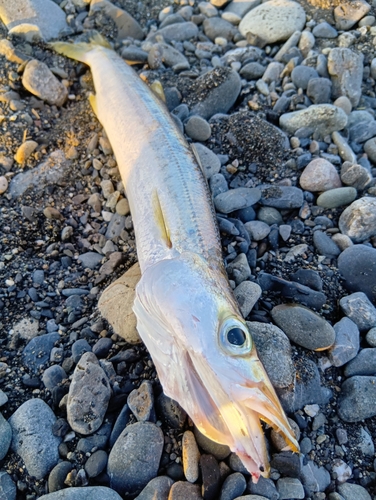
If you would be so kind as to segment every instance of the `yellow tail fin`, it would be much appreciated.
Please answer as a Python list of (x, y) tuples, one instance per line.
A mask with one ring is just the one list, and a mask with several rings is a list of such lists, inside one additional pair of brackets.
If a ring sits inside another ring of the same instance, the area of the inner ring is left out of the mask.
[(100, 46), (108, 49), (112, 49), (112, 48), (108, 41), (103, 36), (98, 33), (95, 33), (90, 37), (88, 42), (66, 43), (68, 42), (53, 42), (49, 44), (55, 51), (68, 57), (86, 63), (86, 54), (95, 48), (95, 47)]

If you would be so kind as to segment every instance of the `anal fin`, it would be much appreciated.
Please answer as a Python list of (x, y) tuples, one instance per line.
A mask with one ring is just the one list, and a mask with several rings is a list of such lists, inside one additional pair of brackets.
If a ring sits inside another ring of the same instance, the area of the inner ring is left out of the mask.
[(96, 97), (92, 92), (89, 96), (89, 102), (96, 116), (98, 116), (97, 102)]
[(157, 191), (154, 191), (153, 196), (153, 212), (156, 223), (159, 229), (162, 240), (163, 240), (168, 248), (172, 248), (172, 244), (167, 224), (165, 219), (163, 213), (159, 198)]

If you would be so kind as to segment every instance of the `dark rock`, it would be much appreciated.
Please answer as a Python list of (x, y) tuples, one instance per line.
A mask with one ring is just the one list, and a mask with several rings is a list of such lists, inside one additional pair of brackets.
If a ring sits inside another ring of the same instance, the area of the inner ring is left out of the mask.
[(48, 480), (48, 490), (50, 493), (61, 490), (66, 486), (64, 482), (69, 472), (72, 470), (73, 466), (70, 462), (64, 461), (57, 464), (52, 470), (49, 475)]
[(318, 272), (310, 269), (300, 269), (290, 276), (292, 281), (297, 282), (314, 290), (321, 292), (322, 290), (322, 280)]
[(175, 401), (168, 397), (163, 393), (161, 393), (157, 400), (156, 407), (157, 407), (158, 417), (165, 421), (170, 426), (175, 429), (182, 429), (185, 423), (187, 415), (181, 406)]
[(271, 466), (276, 469), (282, 474), (290, 477), (297, 478), (300, 476), (301, 468), (301, 464), (299, 455), (295, 453), (289, 452), (283, 452), (273, 455), (271, 462)]
[(347, 289), (355, 292), (360, 291), (365, 293), (371, 301), (376, 302), (376, 249), (365, 245), (353, 245), (342, 252), (338, 259), (338, 269), (344, 279), (344, 284)]
[(376, 348), (365, 348), (360, 351), (356, 357), (349, 362), (347, 364), (344, 371), (344, 375), (347, 377), (351, 377), (356, 375), (363, 376), (376, 375)]
[(341, 419), (347, 422), (357, 422), (376, 415), (376, 407), (374, 403), (376, 396), (376, 378), (371, 376), (355, 376), (348, 379), (342, 384), (339, 402), (338, 405), (338, 413)]
[(50, 353), (55, 343), (60, 339), (60, 335), (56, 332), (45, 334), (34, 338), (28, 343), (24, 350), (22, 354), (22, 361), (25, 366), (32, 372), (37, 373), (43, 365), (49, 361)]
[(362, 292), (356, 292), (352, 294), (344, 297), (340, 301), (340, 305), (343, 311), (358, 327), (360, 331), (368, 330), (376, 325), (376, 309), (369, 300), (367, 296)]
[(286, 186), (264, 185), (261, 186), (262, 192), (260, 203), (265, 206), (269, 207), (273, 207), (279, 209), (284, 209), (299, 208), (302, 206), (304, 199), (302, 190), (296, 187), (290, 186)]
[(200, 459), (200, 463), (202, 478), (202, 493), (205, 500), (215, 500), (217, 496), (220, 486), (220, 479), (221, 479), (219, 466), (214, 456), (210, 455), (201, 455)]
[(107, 453), (103, 450), (97, 450), (89, 457), (85, 464), (84, 468), (86, 473), (89, 478), (97, 477), (105, 468), (107, 464), (108, 457)]
[(246, 481), (242, 473), (237, 472), (228, 476), (225, 480), (223, 484), (221, 489), (221, 493), (219, 499), (222, 500), (233, 500), (236, 498), (241, 496), (244, 492), (246, 488)]

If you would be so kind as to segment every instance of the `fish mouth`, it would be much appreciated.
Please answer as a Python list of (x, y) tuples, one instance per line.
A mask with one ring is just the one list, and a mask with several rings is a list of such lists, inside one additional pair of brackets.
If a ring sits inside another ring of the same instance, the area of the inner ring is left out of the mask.
[(248, 471), (252, 474), (253, 480), (257, 482), (260, 476), (268, 477), (270, 472), (269, 458), (266, 447), (264, 430), (260, 422), (264, 422), (284, 437), (289, 448), (298, 453), (299, 447), (276, 394), (259, 360), (253, 361), (258, 364), (252, 372), (256, 372), (258, 376), (253, 376), (243, 384), (234, 383), (227, 386), (219, 373), (214, 373), (209, 365), (186, 352), (187, 373), (191, 392), (191, 398), (196, 402), (192, 405), (196, 408), (195, 414), (190, 415), (200, 432), (210, 439), (221, 444), (228, 445), (232, 451), (236, 453)]

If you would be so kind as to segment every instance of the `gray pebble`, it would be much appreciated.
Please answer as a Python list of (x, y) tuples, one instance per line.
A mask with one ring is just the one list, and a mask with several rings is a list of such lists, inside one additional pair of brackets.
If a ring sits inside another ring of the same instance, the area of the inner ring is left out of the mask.
[(81, 262), (84, 268), (95, 269), (101, 262), (104, 256), (95, 252), (87, 252), (85, 253), (80, 255), (78, 259), (79, 262)]
[(308, 495), (311, 496), (316, 492), (324, 492), (327, 488), (331, 482), (331, 478), (329, 472), (323, 467), (318, 467), (313, 461), (309, 460), (307, 464), (302, 467), (301, 476), (300, 478)]
[(345, 205), (347, 205), (356, 199), (357, 195), (357, 190), (353, 187), (340, 187), (342, 188), (337, 188), (326, 191), (320, 195), (317, 199), (317, 205), (326, 208), (336, 208)]
[(109, 446), (112, 448), (117, 439), (123, 431), (128, 423), (129, 423), (131, 412), (127, 404), (125, 404), (122, 409), (116, 420), (111, 433), (109, 441)]
[(262, 194), (260, 202), (262, 205), (279, 209), (283, 209), (300, 208), (302, 205), (304, 200), (303, 197), (303, 191), (296, 187), (290, 186), (262, 185)]
[(96, 357), (92, 352), (87, 352), (82, 355), (75, 369), (69, 390), (67, 406), (67, 418), (69, 423), (73, 430), (81, 434), (86, 435), (91, 434), (97, 430), (102, 424), (111, 394), (111, 390), (109, 381), (104, 371), (100, 366)]
[(219, 194), (227, 192), (229, 188), (226, 180), (223, 174), (217, 173), (210, 177), (209, 183), (210, 189), (214, 198)]
[(224, 482), (222, 486), (220, 495), (219, 500), (233, 500), (237, 497), (241, 496), (244, 492), (246, 488), (246, 481), (242, 473), (236, 472), (227, 477)]
[(203, 142), (209, 139), (211, 135), (211, 128), (208, 122), (203, 118), (197, 115), (192, 115), (188, 120), (185, 125), (185, 131), (188, 136), (192, 139), (196, 141), (201, 141)]
[(372, 437), (362, 426), (360, 430), (360, 435), (358, 439), (358, 442), (357, 447), (363, 455), (370, 457), (373, 457), (375, 452), (375, 448)]
[(359, 122), (354, 126), (349, 129), (349, 140), (352, 142), (363, 143), (372, 138), (376, 136), (376, 120), (365, 120), (367, 121)]
[(256, 283), (249, 281), (244, 281), (235, 288), (234, 293), (236, 299), (243, 317), (246, 318), (260, 297), (262, 292), (260, 286)]
[(121, 53), (122, 58), (130, 62), (139, 62), (143, 63), (147, 62), (148, 57), (148, 53), (141, 49), (141, 48), (134, 45), (130, 45), (122, 48)]
[(327, 257), (332, 258), (338, 256), (341, 252), (341, 251), (334, 241), (325, 233), (321, 231), (315, 231), (313, 234), (313, 242), (319, 254), (324, 255)]
[(354, 164), (349, 162), (350, 161), (345, 161), (341, 169), (341, 179), (344, 184), (351, 186), (360, 191), (361, 191), (370, 186), (373, 181), (373, 177), (370, 171), (366, 168), (358, 164)]
[(113, 345), (113, 340), (112, 342), (111, 338), (105, 337), (101, 337), (94, 345), (92, 349), (92, 351), (96, 356), (98, 359), (102, 358), (106, 358), (110, 350)]
[(315, 104), (321, 104), (330, 102), (332, 87), (331, 81), (326, 78), (316, 77), (318, 78), (312, 78), (308, 81), (307, 88), (307, 95), (311, 100)]
[(93, 435), (83, 438), (78, 441), (76, 449), (84, 454), (91, 453), (96, 449), (104, 449), (109, 439), (111, 433), (111, 429), (112, 425), (108, 422), (103, 424)]
[(261, 207), (257, 213), (257, 219), (269, 225), (277, 224), (278, 225), (282, 223), (283, 221), (282, 216), (279, 211), (275, 208), (271, 207)]
[(72, 470), (73, 466), (70, 462), (64, 461), (57, 464), (52, 470), (49, 475), (48, 480), (48, 490), (50, 493), (61, 490), (66, 487), (65, 480), (69, 472)]
[(256, 80), (262, 77), (265, 71), (265, 66), (257, 62), (251, 62), (247, 64), (246, 64), (242, 67), (240, 71), (240, 75), (247, 80)]
[(350, 237), (355, 243), (359, 243), (375, 235), (376, 235), (376, 199), (364, 197), (355, 201), (348, 207), (342, 213), (339, 220), (339, 228), (342, 233)]
[(300, 450), (302, 454), (307, 455), (312, 450), (313, 446), (310, 438), (306, 437), (305, 437), (300, 441), (299, 446), (300, 444)]
[(49, 361), (51, 351), (55, 343), (60, 339), (60, 335), (56, 332), (38, 336), (32, 339), (23, 350), (22, 357), (23, 364), (29, 368), (32, 372), (37, 373), (42, 366)]
[(194, 433), (196, 440), (198, 444), (205, 452), (214, 456), (218, 460), (223, 460), (229, 456), (231, 452), (230, 448), (226, 445), (220, 444), (213, 441), (208, 438), (204, 435), (194, 426)]
[(370, 160), (374, 163), (376, 163), (376, 138), (372, 138), (367, 141), (366, 142), (364, 145), (364, 150)]
[(368, 375), (376, 375), (376, 348), (365, 348), (360, 351), (357, 356), (348, 363), (345, 368), (344, 373), (345, 377), (351, 377), (357, 375), (367, 376)]
[(129, 395), (127, 401), (128, 406), (138, 421), (142, 422), (149, 421), (155, 421), (154, 401), (154, 397), (152, 385), (150, 381), (145, 380), (141, 384), (138, 389), (134, 389)]
[(118, 236), (120, 236), (121, 232), (125, 229), (126, 223), (126, 217), (119, 214), (115, 213), (112, 217), (105, 234), (105, 237), (109, 239), (114, 238)]
[(84, 339), (80, 339), (76, 341), (75, 341), (72, 346), (72, 357), (75, 363), (77, 364), (84, 353), (89, 352), (91, 352), (92, 349), (88, 342)]
[(142, 491), (134, 500), (167, 500), (170, 490), (174, 482), (170, 477), (166, 476), (160, 476), (151, 480)]
[(270, 231), (270, 226), (264, 222), (263, 222), (259, 220), (255, 221), (246, 222), (245, 227), (249, 234), (252, 241), (260, 241), (267, 237), (269, 235)]
[(59, 365), (52, 365), (45, 370), (42, 376), (42, 381), (47, 389), (51, 390), (58, 385), (65, 379), (67, 379), (67, 375), (64, 369)]
[(21, 456), (30, 475), (34, 476), (38, 479), (42, 479), (57, 463), (59, 458), (58, 447), (62, 438), (53, 435), (52, 428), (56, 418), (50, 407), (43, 400), (37, 399), (31, 399), (22, 404), (9, 419), (13, 434), (11, 447), (14, 452)]
[(238, 472), (244, 474), (249, 474), (243, 463), (239, 457), (236, 453), (231, 453), (228, 463), (230, 467), (233, 471)]
[(103, 450), (97, 450), (89, 457), (85, 464), (84, 468), (86, 473), (89, 478), (97, 477), (105, 468), (107, 464), (108, 457), (107, 453)]
[(192, 39), (198, 35), (198, 27), (194, 23), (190, 22), (186, 22), (182, 23), (177, 23), (170, 25), (158, 30), (148, 37), (148, 41), (155, 42), (158, 35), (161, 35), (166, 43), (171, 43), (172, 41), (179, 42)]
[(102, 486), (93, 486), (89, 487), (71, 487), (58, 491), (41, 496), (38, 500), (121, 500), (121, 498), (116, 492), (109, 488)]
[(366, 340), (368, 344), (372, 347), (376, 347), (376, 327), (372, 327), (367, 333), (366, 336)]
[(12, 430), (10, 425), (0, 413), (0, 459), (1, 461), (5, 457), (8, 452), (11, 443), (12, 437)]
[(251, 322), (246, 322), (256, 346), (259, 357), (274, 387), (279, 388), (287, 387), (293, 383), (295, 372), (292, 360), (291, 346), (289, 340), (283, 331), (274, 325), (265, 323)]
[(255, 483), (250, 479), (247, 486), (247, 491), (249, 491), (252, 495), (262, 497), (260, 498), (252, 498), (249, 500), (260, 500), (265, 497), (270, 500), (279, 500), (279, 494), (273, 481), (273, 480), (265, 478), (261, 475), (257, 483)]
[(375, 281), (376, 283), (376, 249), (365, 245), (353, 245), (342, 252), (338, 259), (338, 268), (344, 280), (345, 287), (350, 291), (361, 291), (365, 293), (370, 300), (375, 300), (376, 296)]
[(338, 491), (342, 497), (346, 500), (371, 500), (371, 496), (366, 489), (359, 485), (351, 483), (345, 482), (337, 486)]
[(320, 350), (328, 348), (333, 345), (335, 338), (335, 332), (332, 326), (320, 316), (309, 309), (305, 307), (294, 304), (283, 304), (274, 307), (271, 312), (272, 318), (277, 324), (292, 341), (308, 349), (316, 350)]
[(233, 25), (227, 21), (221, 18), (217, 17), (213, 17), (206, 19), (203, 23), (203, 27), (205, 35), (213, 42), (217, 37), (221, 37), (226, 38), (229, 42), (237, 31)]
[(253, 205), (259, 201), (261, 196), (261, 191), (257, 188), (249, 188), (241, 187), (239, 188), (233, 189), (221, 194), (217, 195), (214, 199), (214, 203), (216, 208), (219, 212), (227, 214), (239, 209), (245, 208)]
[[(211, 180), (210, 184), (211, 186), (215, 184), (220, 180), (219, 184), (221, 184), (225, 181), (226, 190), (228, 189), (227, 184), (224, 178), (219, 177), (215, 177), (212, 181), (211, 178), (215, 175), (220, 176), (219, 172), (221, 167), (220, 161), (217, 155), (208, 148), (202, 144), (198, 143), (194, 143), (194, 147), (199, 157), (201, 165), (205, 174), (206, 178)], [(199, 116), (195, 118), (200, 118)]]
[(305, 499), (305, 494), (303, 486), (299, 479), (294, 478), (290, 477), (286, 477), (278, 479), (277, 484), (277, 490), (279, 494), (279, 500), (285, 500), (294, 498), (295, 499)]
[(111, 487), (121, 494), (127, 493), (133, 495), (139, 493), (157, 474), (164, 443), (164, 437), (161, 429), (151, 422), (137, 422), (126, 427), (115, 443), (109, 455), (107, 472), (110, 477)]
[(8, 397), (0, 388), (0, 407), (4, 405), (8, 402)]
[(62, 106), (66, 100), (68, 95), (67, 89), (56, 77), (51, 71), (46, 64), (40, 61), (33, 59), (27, 63), (23, 73), (22, 83), (25, 88), (34, 95), (51, 105)]
[(376, 325), (376, 309), (370, 301), (368, 297), (362, 292), (356, 292), (352, 294), (344, 297), (340, 301), (340, 305), (343, 311), (358, 327), (360, 331), (368, 330)]
[(371, 376), (355, 376), (344, 380), (346, 381), (342, 384), (340, 397), (338, 405), (338, 413), (341, 419), (347, 422), (356, 422), (376, 415), (376, 407), (374, 403), (376, 396), (376, 378)]
[(315, 79), (319, 76), (316, 70), (309, 66), (299, 65), (294, 68), (291, 74), (292, 81), (297, 88), (301, 88), (304, 90), (306, 90), (311, 79)]
[(337, 367), (342, 366), (355, 357), (359, 351), (360, 343), (359, 329), (355, 323), (345, 316), (333, 326), (336, 334), (335, 341), (329, 353), (329, 358), (333, 365)]
[(227, 272), (231, 279), (235, 281), (236, 285), (238, 285), (249, 278), (251, 274), (251, 272), (246, 255), (244, 253), (240, 253), (227, 267)]
[(358, 105), (361, 97), (361, 86), (363, 74), (363, 61), (364, 57), (362, 53), (358, 54), (348, 48), (335, 47), (329, 52), (328, 59), (328, 70), (331, 76), (333, 87), (333, 97), (337, 98), (343, 95), (348, 97), (354, 107)]
[(339, 35), (338, 34), (337, 30), (328, 23), (325, 21), (318, 24), (313, 28), (312, 32), (315, 37), (320, 38), (335, 38)]
[[(300, 476), (302, 464), (298, 455), (289, 451), (285, 451), (273, 455), (272, 459), (270, 463), (271, 467), (278, 470), (282, 474), (290, 477), (291, 478), (296, 478)], [(278, 482), (277, 487), (278, 489)]]
[(295, 134), (298, 129), (308, 127), (313, 132), (314, 130), (323, 137), (335, 131), (342, 130), (347, 124), (347, 115), (343, 110), (330, 104), (317, 104), (305, 109), (288, 113), (281, 115), (279, 122), (282, 129), (291, 134)]
[(187, 416), (185, 410), (175, 401), (168, 397), (163, 393), (161, 393), (157, 400), (157, 406), (159, 418), (166, 421), (172, 428), (181, 430), (184, 426)]
[(199, 485), (193, 484), (183, 481), (178, 481), (172, 485), (168, 498), (168, 500), (202, 500), (201, 490)]
[(16, 500), (17, 489), (16, 486), (8, 473), (4, 471), (0, 471), (0, 498), (4, 500)]

